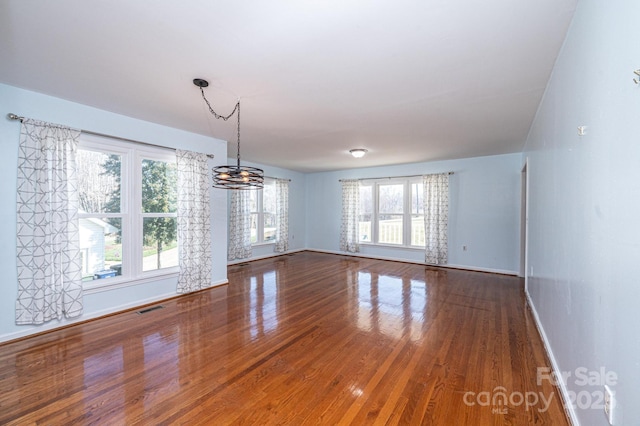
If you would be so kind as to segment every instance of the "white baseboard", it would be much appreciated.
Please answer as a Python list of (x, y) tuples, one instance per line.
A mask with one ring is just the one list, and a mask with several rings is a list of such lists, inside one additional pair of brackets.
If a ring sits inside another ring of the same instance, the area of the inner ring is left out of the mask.
[[(552, 370), (555, 374), (555, 377), (563, 377), (552, 350), (536, 309), (532, 301), (529, 293), (525, 289), (525, 294), (526, 302), (532, 313), (536, 327), (542, 339), (544, 348), (551, 363)], [(576, 426), (580, 425), (575, 409), (570, 400), (566, 383), (562, 380), (558, 380), (557, 386), (560, 391), (563, 405), (565, 410), (572, 425)]]
[(429, 266), (434, 266), (446, 268), (465, 270), (472, 271), (493, 273), (505, 275), (511, 275), (516, 276), (519, 274), (515, 271), (504, 270), (498, 269), (471, 266), (449, 264), (443, 265), (430, 265), (423, 262), (404, 258), (400, 258), (385, 256), (371, 255), (367, 254), (346, 252), (340, 251), (308, 248), (304, 250), (308, 251), (356, 257), (372, 259), (393, 261)]
[(452, 264), (442, 265), (448, 268), (465, 270), (483, 272), (505, 275), (518, 276), (518, 272), (509, 270), (498, 269), (494, 268), (489, 268), (473, 266), (458, 265)]
[(244, 259), (237, 259), (232, 261), (228, 261), (227, 264), (229, 266), (256, 260), (260, 260), (275, 257), (299, 252), (308, 250), (303, 248), (301, 249), (295, 249), (280, 253), (271, 253), (264, 255), (246, 258)]
[[(51, 331), (92, 320), (109, 315), (115, 314), (160, 301), (170, 299), (181, 295), (174, 292), (170, 293), (160, 294), (151, 297), (93, 312), (88, 314), (84, 314), (77, 318), (69, 319), (64, 319), (60, 321), (52, 321), (40, 326), (34, 326), (30, 327), (26, 330), (0, 335), (0, 343), (18, 339), (33, 335)], [(224, 279), (213, 283), (209, 288), (213, 288), (221, 285), (228, 284), (228, 280)]]

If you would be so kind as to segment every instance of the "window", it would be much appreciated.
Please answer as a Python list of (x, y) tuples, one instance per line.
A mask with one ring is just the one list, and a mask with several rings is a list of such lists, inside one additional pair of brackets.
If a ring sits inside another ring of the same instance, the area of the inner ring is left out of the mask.
[(261, 244), (275, 242), (276, 236), (276, 188), (274, 179), (265, 178), (264, 184), (264, 188), (260, 190), (250, 190), (251, 222), (251, 244)]
[(77, 155), (79, 198), (80, 247), (82, 255), (83, 281), (88, 282), (98, 280), (129, 280), (152, 275), (176, 272), (178, 264), (177, 231), (177, 175), (175, 154), (171, 151), (138, 146), (109, 139), (82, 135)]
[(423, 202), (424, 198), (423, 183), (413, 182), (411, 184), (411, 234), (410, 241), (412, 246), (424, 246), (425, 244), (424, 204)]
[(373, 185), (364, 186), (366, 185), (360, 185), (360, 203), (359, 236), (360, 242), (372, 242), (372, 225), (373, 203)]
[(153, 160), (144, 158), (141, 165), (142, 177), (141, 181), (142, 233), (143, 246), (142, 259), (142, 267), (143, 271), (155, 270), (178, 265), (177, 240), (177, 175), (175, 158), (172, 162), (157, 159)]
[(376, 182), (361, 182), (360, 191), (360, 212), (359, 235), (360, 242), (376, 244), (424, 247), (424, 222), (423, 199), (423, 186), (419, 180), (396, 179)]
[(384, 244), (403, 244), (403, 226), (404, 198), (404, 184), (378, 184), (377, 187), (378, 200), (377, 205), (377, 222), (378, 238), (376, 242)]

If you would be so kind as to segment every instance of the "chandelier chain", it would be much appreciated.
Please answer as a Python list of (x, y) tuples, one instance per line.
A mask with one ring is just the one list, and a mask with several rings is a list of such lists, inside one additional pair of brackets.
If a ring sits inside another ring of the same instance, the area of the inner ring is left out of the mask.
[(193, 80), (194, 85), (200, 88), (201, 94), (211, 114), (217, 119), (221, 119), (225, 122), (237, 112), (237, 165), (225, 165), (212, 168), (213, 176), (213, 187), (218, 188), (232, 190), (259, 189), (264, 188), (264, 171), (259, 168), (248, 166), (241, 166), (240, 145), (240, 100), (237, 101), (231, 113), (225, 116), (214, 111), (206, 97), (203, 88), (208, 86), (208, 81), (197, 78)]
[(202, 97), (207, 105), (212, 115), (217, 119), (222, 119), (223, 121), (227, 121), (239, 108), (240, 101), (237, 102), (234, 108), (231, 113), (226, 116), (221, 115), (215, 112), (211, 106), (209, 102), (205, 96), (204, 91), (202, 87), (199, 87), (201, 91)]
[(240, 166), (240, 102), (238, 101), (236, 105), (237, 113), (237, 164), (239, 168)]
[(239, 168), (240, 166), (240, 101), (238, 100), (234, 108), (231, 113), (226, 116), (221, 115), (214, 111), (206, 97), (202, 86), (199, 86), (203, 100), (204, 100), (211, 114), (217, 119), (221, 119), (226, 122), (230, 118), (237, 112), (237, 162)]

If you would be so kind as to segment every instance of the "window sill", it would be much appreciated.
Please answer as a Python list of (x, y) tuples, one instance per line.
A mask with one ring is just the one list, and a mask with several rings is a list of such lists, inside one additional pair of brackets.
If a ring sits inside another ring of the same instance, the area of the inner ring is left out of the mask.
[[(169, 271), (157, 272), (147, 275), (140, 276), (136, 278), (124, 278), (126, 277), (104, 279), (102, 280), (94, 280), (89, 282), (83, 283), (83, 291), (86, 295), (109, 291), (121, 288), (129, 287), (156, 281), (167, 279), (178, 278), (178, 273), (177, 268), (171, 268)], [(100, 283), (96, 283), (96, 281), (101, 281)]]
[(275, 245), (275, 241), (268, 241), (270, 242), (266, 242), (256, 243), (252, 244), (252, 247), (259, 247), (266, 246)]
[(415, 246), (409, 246), (390, 244), (386, 244), (367, 242), (362, 242), (358, 243), (362, 246), (373, 247), (385, 248), (400, 249), (408, 250), (423, 251), (425, 250), (425, 247)]

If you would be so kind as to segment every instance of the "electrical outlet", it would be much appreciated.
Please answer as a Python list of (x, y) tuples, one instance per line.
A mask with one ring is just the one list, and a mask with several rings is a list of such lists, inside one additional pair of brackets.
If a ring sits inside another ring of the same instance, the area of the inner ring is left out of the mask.
[(604, 385), (604, 407), (605, 415), (610, 425), (614, 425), (614, 414), (615, 404), (614, 393), (608, 385)]

